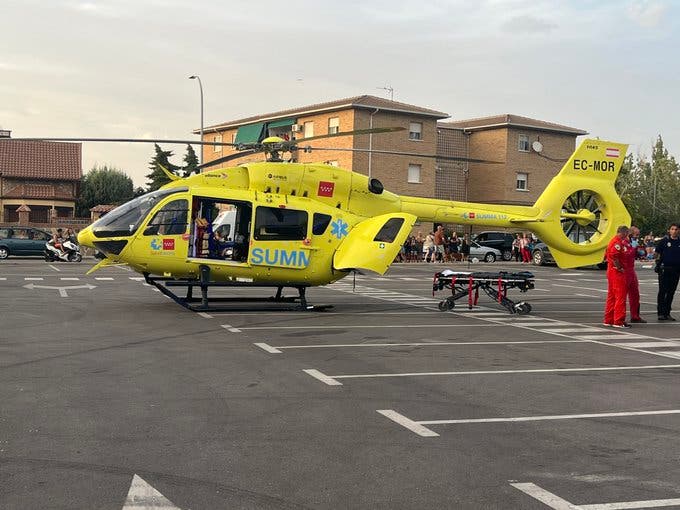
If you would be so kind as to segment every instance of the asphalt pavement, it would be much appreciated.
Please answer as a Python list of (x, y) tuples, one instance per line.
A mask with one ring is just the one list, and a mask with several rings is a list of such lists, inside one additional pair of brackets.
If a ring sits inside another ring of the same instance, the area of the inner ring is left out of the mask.
[[(94, 262), (49, 264), (39, 259), (11, 258), (0, 262), (0, 509), (18, 509), (365, 509), (611, 509), (680, 507), (680, 323), (656, 322), (656, 276), (649, 267), (638, 266), (644, 323), (621, 331), (601, 326), (606, 287), (605, 272), (594, 269), (564, 270), (511, 263), (475, 264), (471, 270), (532, 270), (536, 276), (536, 288), (524, 294), (512, 290), (509, 296), (532, 304), (530, 315), (511, 315), (484, 294), (471, 311), (463, 299), (448, 313), (437, 310), (444, 291), (432, 296), (432, 273), (445, 267), (464, 271), (468, 265), (399, 264), (384, 277), (362, 275), (307, 292), (311, 303), (334, 305), (326, 312), (279, 312), (254, 304), (252, 311), (195, 313), (179, 306), (124, 267), (112, 267), (84, 276)], [(269, 295), (269, 289), (236, 289), (233, 295)]]

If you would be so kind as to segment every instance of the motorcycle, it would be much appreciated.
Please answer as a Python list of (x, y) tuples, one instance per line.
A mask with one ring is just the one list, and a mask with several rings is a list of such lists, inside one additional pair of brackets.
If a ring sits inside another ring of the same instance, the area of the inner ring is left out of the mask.
[(60, 261), (71, 262), (82, 262), (82, 256), (80, 252), (80, 248), (78, 244), (69, 240), (62, 242), (62, 249), (60, 250), (51, 244), (50, 242), (46, 243), (46, 248), (44, 252), (45, 261), (50, 262)]

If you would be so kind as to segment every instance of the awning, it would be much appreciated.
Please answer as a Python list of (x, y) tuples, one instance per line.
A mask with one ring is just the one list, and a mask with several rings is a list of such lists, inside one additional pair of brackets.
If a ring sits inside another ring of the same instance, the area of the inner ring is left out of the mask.
[(296, 119), (292, 118), (289, 118), (268, 123), (268, 128), (284, 127), (293, 125), (294, 124)]
[(265, 123), (262, 122), (254, 124), (246, 125), (239, 127), (236, 135), (234, 143), (238, 144), (241, 143), (254, 143), (259, 142)]

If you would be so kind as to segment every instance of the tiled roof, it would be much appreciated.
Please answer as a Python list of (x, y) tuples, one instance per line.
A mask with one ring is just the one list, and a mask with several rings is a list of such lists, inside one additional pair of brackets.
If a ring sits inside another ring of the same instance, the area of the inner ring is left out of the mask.
[(38, 179), (63, 180), (79, 181), (82, 176), (81, 143), (48, 142), (40, 141), (24, 141), (8, 139), (0, 139), (0, 171), (4, 177), (16, 177)]
[[(225, 122), (204, 128), (204, 131), (221, 129), (243, 125), (251, 123), (281, 119), (293, 116), (300, 116), (323, 111), (330, 111), (350, 108), (373, 109), (379, 108), (381, 110), (408, 113), (432, 117), (439, 119), (450, 117), (447, 113), (439, 111), (368, 95), (363, 95), (321, 103), (244, 118)], [(201, 130), (195, 130), (194, 133), (198, 134)]]
[(70, 193), (66, 192), (51, 184), (39, 184), (21, 183), (13, 187), (4, 190), (4, 198), (20, 198), (43, 199), (60, 199), (73, 200), (76, 198)]
[(98, 205), (93, 207), (89, 209), (91, 213), (92, 212), (100, 212), (104, 213), (105, 212), (109, 212), (119, 206), (108, 204), (104, 204), (106, 205)]
[(511, 114), (505, 114), (493, 116), (469, 119), (447, 122), (438, 122), (438, 127), (447, 128), (460, 128), (468, 130), (478, 130), (502, 127), (515, 127), (530, 128), (548, 131), (553, 131), (577, 135), (586, 135), (587, 131), (576, 128), (530, 118)]

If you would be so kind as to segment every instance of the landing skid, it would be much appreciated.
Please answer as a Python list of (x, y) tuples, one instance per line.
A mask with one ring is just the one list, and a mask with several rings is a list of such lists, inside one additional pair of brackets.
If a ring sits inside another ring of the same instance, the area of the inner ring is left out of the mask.
[[(205, 266), (201, 266), (201, 279), (177, 279), (165, 277), (157, 277), (144, 273), (146, 283), (153, 286), (178, 304), (192, 311), (201, 312), (214, 311), (212, 312), (231, 311), (237, 312), (266, 310), (271, 311), (325, 311), (334, 305), (313, 305), (308, 303), (306, 299), (306, 286), (291, 286), (298, 290), (298, 296), (283, 296), (283, 287), (270, 284), (255, 284), (251, 282), (210, 282), (209, 278), (210, 270)], [(265, 297), (220, 297), (208, 298), (208, 290), (212, 287), (273, 287), (277, 289), (275, 296)], [(186, 297), (180, 297), (168, 287), (186, 287)], [(194, 286), (201, 290), (201, 297), (193, 297)], [(241, 303), (262, 303), (263, 307), (239, 305)], [(233, 303), (233, 305), (226, 305), (222, 303)], [(216, 305), (212, 303), (219, 303), (222, 305)]]

